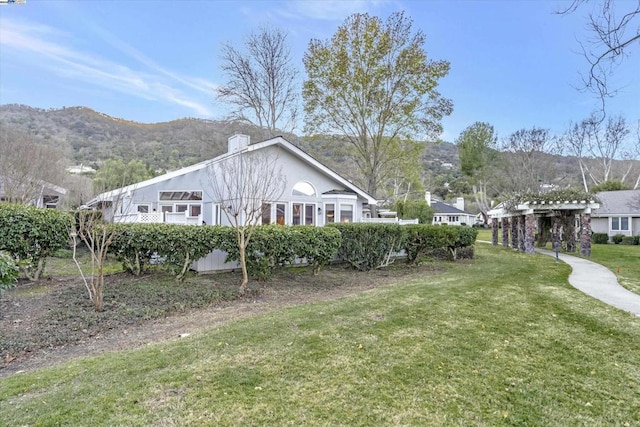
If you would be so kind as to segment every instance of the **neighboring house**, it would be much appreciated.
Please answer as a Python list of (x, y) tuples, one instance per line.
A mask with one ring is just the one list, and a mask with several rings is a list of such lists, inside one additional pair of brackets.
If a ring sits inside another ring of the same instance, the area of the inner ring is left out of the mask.
[[(98, 195), (86, 205), (90, 208), (103, 208), (107, 219), (111, 219), (115, 222), (158, 222), (184, 224), (230, 225), (223, 211), (233, 199), (235, 195), (228, 195), (228, 201), (215, 200), (212, 195), (210, 175), (216, 173), (216, 165), (243, 154), (264, 150), (270, 155), (274, 155), (285, 176), (286, 186), (281, 198), (268, 206), (262, 217), (262, 224), (301, 225), (321, 226), (334, 222), (360, 222), (367, 217), (370, 205), (375, 205), (377, 200), (280, 136), (251, 145), (247, 135), (235, 135), (229, 139), (229, 151), (221, 156), (131, 185)], [(214, 254), (196, 264), (197, 271), (207, 271), (233, 267), (222, 263), (223, 255)]]
[(597, 233), (606, 233), (610, 236), (621, 234), (627, 236), (636, 235), (640, 235), (640, 190), (624, 190), (620, 191), (608, 191), (597, 193), (596, 196), (600, 201), (600, 208), (594, 209), (591, 215), (591, 224), (592, 232)]
[[(67, 194), (67, 189), (47, 182), (41, 182), (40, 184), (31, 186), (28, 190), (27, 194), (30, 194), (30, 200), (25, 201), (25, 204), (43, 208), (57, 208), (62, 197)], [(5, 184), (0, 177), (0, 202), (6, 201)], [(18, 188), (13, 190), (14, 192), (21, 190)]]
[(430, 205), (434, 212), (433, 221), (434, 225), (446, 224), (451, 225), (460, 225), (464, 224), (470, 226), (476, 223), (476, 214), (468, 212), (464, 210), (464, 198), (458, 197), (454, 205), (448, 204), (431, 198), (430, 192), (425, 192), (425, 198)]

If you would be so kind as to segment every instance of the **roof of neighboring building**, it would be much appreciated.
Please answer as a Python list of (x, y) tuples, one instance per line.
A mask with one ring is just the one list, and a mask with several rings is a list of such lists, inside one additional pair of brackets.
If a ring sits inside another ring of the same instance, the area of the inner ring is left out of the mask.
[(437, 200), (431, 200), (431, 206), (435, 213), (440, 214), (451, 214), (466, 215), (470, 215), (475, 216), (475, 214), (465, 211), (459, 209), (451, 205), (442, 202)]
[(620, 191), (608, 191), (597, 193), (596, 196), (601, 201), (600, 208), (594, 210), (592, 214), (594, 216), (604, 216), (622, 214), (626, 214), (640, 217), (640, 190), (624, 190)]

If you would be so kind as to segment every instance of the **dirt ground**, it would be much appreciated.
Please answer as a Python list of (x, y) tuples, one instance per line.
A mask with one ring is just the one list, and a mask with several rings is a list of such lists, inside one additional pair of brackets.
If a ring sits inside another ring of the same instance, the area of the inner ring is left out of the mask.
[[(197, 308), (187, 307), (154, 319), (123, 320), (114, 315), (100, 321), (85, 321), (92, 326), (84, 328), (76, 322), (65, 322), (47, 323), (52, 312), (61, 313), (71, 319), (92, 310), (79, 279), (64, 277), (52, 277), (40, 283), (23, 283), (0, 296), (0, 340), (15, 337), (23, 339), (33, 338), (31, 348), (25, 351), (0, 353), (0, 377), (59, 364), (78, 358), (110, 352), (137, 348), (153, 343), (178, 340), (183, 336), (218, 327), (230, 321), (258, 315), (281, 308), (337, 298), (362, 292), (384, 285), (398, 283), (435, 273), (437, 269), (434, 265), (412, 267), (404, 266), (369, 272), (357, 272), (343, 266), (326, 268), (317, 276), (295, 272), (280, 272), (267, 283), (252, 282), (244, 296), (235, 296)], [(207, 281), (207, 286), (217, 286), (223, 288), (237, 287), (238, 276), (230, 274), (211, 276), (200, 276), (194, 280)], [(118, 274), (107, 278), (107, 286), (123, 286), (121, 282), (137, 280), (128, 275)], [(58, 339), (55, 343), (42, 341), (51, 335), (68, 336), (59, 328), (70, 328), (68, 341)], [(83, 299), (81, 304), (69, 302), (69, 291)], [(42, 327), (44, 321), (49, 329)]]

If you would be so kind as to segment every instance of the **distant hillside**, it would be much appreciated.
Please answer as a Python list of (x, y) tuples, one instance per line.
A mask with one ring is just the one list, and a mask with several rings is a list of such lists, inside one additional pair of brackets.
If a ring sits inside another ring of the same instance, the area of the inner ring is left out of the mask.
[(236, 132), (250, 133), (252, 140), (260, 140), (257, 130), (242, 124), (236, 123), (185, 118), (163, 123), (147, 124), (134, 122), (108, 116), (84, 107), (75, 107), (45, 110), (22, 105), (2, 105), (0, 109), (0, 126), (14, 127), (28, 131), (40, 138), (45, 143), (60, 150), (74, 163), (96, 164), (98, 167), (104, 160), (117, 158), (125, 160), (140, 159), (155, 169), (172, 169), (194, 163), (220, 154), (225, 151), (227, 138)]

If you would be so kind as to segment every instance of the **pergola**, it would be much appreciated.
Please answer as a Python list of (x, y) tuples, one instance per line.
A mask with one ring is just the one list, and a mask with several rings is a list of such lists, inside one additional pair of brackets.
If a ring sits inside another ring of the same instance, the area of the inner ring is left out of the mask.
[(492, 245), (498, 245), (498, 232), (500, 223), (502, 231), (502, 245), (528, 253), (535, 252), (536, 232), (538, 232), (538, 244), (542, 246), (551, 240), (554, 248), (561, 248), (569, 252), (576, 252), (576, 241), (580, 240), (580, 254), (589, 257), (591, 253), (591, 211), (600, 207), (599, 203), (592, 201), (574, 201), (537, 200), (534, 201), (503, 203), (488, 212), (492, 227)]

